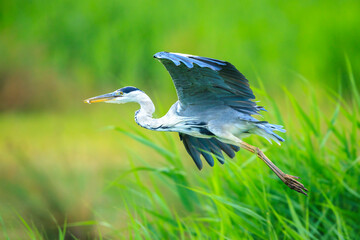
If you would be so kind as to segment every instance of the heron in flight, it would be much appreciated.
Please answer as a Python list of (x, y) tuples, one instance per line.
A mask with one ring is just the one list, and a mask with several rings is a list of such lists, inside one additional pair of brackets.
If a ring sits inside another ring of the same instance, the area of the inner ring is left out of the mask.
[(138, 88), (132, 87), (125, 87), (110, 93), (86, 99), (86, 103), (106, 102), (120, 104), (130, 102), (137, 102), (141, 107), (135, 114), (135, 120), (137, 124), (144, 128), (157, 131), (178, 132), (181, 139), (188, 153), (192, 158), (200, 171), (203, 167), (201, 155), (210, 166), (214, 166), (214, 156), (222, 165), (224, 161), (223, 152), (232, 159), (241, 147), (255, 154), (290, 188), (305, 195), (307, 190), (304, 185), (297, 181), (298, 177), (286, 174), (279, 169), (259, 148), (246, 143), (242, 139), (252, 134), (256, 134), (270, 141), (274, 140), (277, 144), (285, 140), (274, 132), (285, 132), (282, 126), (271, 124), (266, 121), (260, 121), (252, 116), (265, 109), (254, 102), (255, 97), (246, 78), (229, 62), (203, 57), (177, 53), (165, 52), (159, 52), (154, 55), (165, 67), (170, 74), (174, 83), (179, 100), (175, 103), (163, 117), (156, 119), (152, 117), (155, 107), (149, 96)]

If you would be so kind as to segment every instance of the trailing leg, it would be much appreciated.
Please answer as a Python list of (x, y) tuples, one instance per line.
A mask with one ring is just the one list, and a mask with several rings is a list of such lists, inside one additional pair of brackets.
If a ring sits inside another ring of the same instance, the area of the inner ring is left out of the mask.
[(239, 146), (253, 153), (257, 154), (258, 157), (265, 162), (270, 169), (290, 188), (294, 190), (307, 196), (307, 193), (304, 191), (308, 191), (304, 186), (304, 185), (294, 179), (299, 179), (299, 177), (294, 176), (286, 174), (283, 172), (268, 158), (266, 156), (260, 149), (256, 147), (241, 141)]

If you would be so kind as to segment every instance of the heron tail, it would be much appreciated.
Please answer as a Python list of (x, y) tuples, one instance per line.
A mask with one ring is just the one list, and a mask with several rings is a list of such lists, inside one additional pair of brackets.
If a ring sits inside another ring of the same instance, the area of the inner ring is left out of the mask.
[(274, 131), (285, 132), (287, 131), (280, 125), (271, 124), (267, 122), (262, 122), (264, 121), (260, 122), (256, 122), (256, 125), (257, 129), (253, 132), (256, 134), (263, 137), (269, 141), (270, 142), (272, 140), (278, 144), (280, 145), (280, 142), (284, 142), (285, 140), (274, 132)]

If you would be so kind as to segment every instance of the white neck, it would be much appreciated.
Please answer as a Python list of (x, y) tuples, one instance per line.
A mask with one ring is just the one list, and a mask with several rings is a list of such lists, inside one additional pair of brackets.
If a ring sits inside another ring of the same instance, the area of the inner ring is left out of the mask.
[(136, 123), (142, 127), (149, 129), (156, 130), (161, 130), (158, 128), (161, 128), (162, 124), (160, 119), (154, 119), (152, 116), (155, 111), (155, 107), (152, 101), (149, 96), (142, 92), (137, 98), (136, 100), (140, 105), (140, 109), (136, 112), (135, 117), (135, 119)]

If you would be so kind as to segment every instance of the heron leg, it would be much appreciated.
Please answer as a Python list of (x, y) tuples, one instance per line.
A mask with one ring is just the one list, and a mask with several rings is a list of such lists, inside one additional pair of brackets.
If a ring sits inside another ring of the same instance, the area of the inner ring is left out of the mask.
[(290, 188), (294, 190), (307, 196), (306, 190), (307, 191), (308, 191), (304, 186), (304, 185), (296, 180), (300, 178), (298, 177), (286, 174), (279, 169), (260, 149), (247, 143), (243, 142), (243, 141), (224, 129), (218, 128), (217, 129), (216, 127), (209, 130), (216, 135), (219, 139), (226, 143), (232, 144), (236, 143), (239, 147), (247, 150), (251, 152), (256, 154), (260, 159), (264, 161), (269, 168)]
[(264, 161), (267, 165), (284, 183), (290, 188), (294, 190), (307, 196), (307, 193), (304, 191), (309, 191), (304, 187), (305, 186), (296, 180), (300, 178), (298, 177), (286, 174), (279, 169), (260, 149), (256, 147), (241, 141), (239, 144), (241, 148), (243, 148), (251, 152), (256, 154), (260, 159)]

